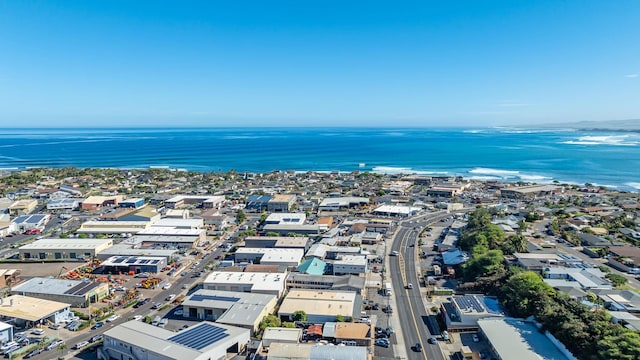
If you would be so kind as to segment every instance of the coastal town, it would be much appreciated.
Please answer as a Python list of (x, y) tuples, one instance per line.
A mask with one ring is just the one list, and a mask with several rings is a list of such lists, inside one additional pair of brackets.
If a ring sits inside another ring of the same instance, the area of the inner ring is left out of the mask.
[(587, 184), (507, 182), (438, 175), (275, 171), (264, 173), (225, 171), (205, 173), (164, 168), (134, 169), (29, 168), (0, 171), (0, 351), (8, 358), (56, 359), (337, 359), (639, 359), (640, 351), (640, 194)]

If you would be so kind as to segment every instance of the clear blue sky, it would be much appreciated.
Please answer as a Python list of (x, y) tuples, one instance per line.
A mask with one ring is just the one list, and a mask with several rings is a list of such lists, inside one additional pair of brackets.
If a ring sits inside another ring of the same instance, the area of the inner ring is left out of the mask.
[(401, 126), (499, 125), (640, 118), (640, 0), (458, 1), (238, 1), (17, 1), (0, 1), (0, 126), (143, 126), (164, 125), (223, 126), (252, 125), (352, 126), (381, 125)]

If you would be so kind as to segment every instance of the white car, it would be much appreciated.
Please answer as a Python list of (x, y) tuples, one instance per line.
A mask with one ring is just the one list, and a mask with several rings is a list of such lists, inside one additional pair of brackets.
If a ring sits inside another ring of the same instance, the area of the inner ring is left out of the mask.
[(31, 330), (31, 334), (36, 335), (44, 335), (45, 333), (46, 332), (42, 329), (34, 329), (32, 332)]
[(111, 316), (106, 319), (106, 322), (112, 322), (116, 320), (121, 316), (115, 314)]
[(142, 319), (144, 317), (141, 315), (136, 315), (133, 317), (133, 321), (134, 320), (138, 321)]
[(473, 342), (479, 342), (479, 338), (477, 334), (473, 334), (472, 336)]
[(162, 289), (167, 290), (170, 288), (171, 288), (171, 284), (169, 283), (167, 283), (163, 285)]

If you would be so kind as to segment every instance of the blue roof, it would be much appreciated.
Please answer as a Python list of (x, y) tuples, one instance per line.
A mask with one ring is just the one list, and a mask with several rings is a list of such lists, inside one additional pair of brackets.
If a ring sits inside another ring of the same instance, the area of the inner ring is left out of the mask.
[(298, 272), (313, 275), (324, 275), (327, 263), (317, 258), (312, 258), (305, 261), (297, 267)]
[(216, 342), (229, 336), (226, 329), (209, 324), (204, 323), (185, 330), (167, 339), (168, 340), (193, 349), (201, 350), (215, 343)]

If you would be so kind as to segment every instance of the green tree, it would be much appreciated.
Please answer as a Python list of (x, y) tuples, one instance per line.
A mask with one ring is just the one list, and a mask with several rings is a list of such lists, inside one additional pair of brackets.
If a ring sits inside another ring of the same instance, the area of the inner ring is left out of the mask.
[(626, 285), (628, 281), (628, 279), (623, 276), (613, 273), (609, 273), (604, 276), (616, 287), (620, 287)]
[(294, 322), (283, 322), (282, 325), (282, 327), (289, 328), (295, 328), (296, 326)]
[(263, 330), (268, 327), (280, 327), (282, 323), (281, 322), (280, 318), (274, 315), (268, 315), (264, 317), (259, 326), (261, 330)]
[(345, 322), (346, 320), (345, 316), (339, 314), (337, 315), (336, 316), (336, 322)]
[(307, 321), (307, 315), (305, 311), (299, 310), (300, 311), (295, 311), (292, 315), (293, 320), (296, 321), (304, 322)]
[(542, 280), (541, 276), (536, 273), (529, 271), (525, 271), (512, 276), (502, 288), (501, 291), (502, 295), (501, 300), (507, 311), (513, 316), (525, 318), (535, 314), (543, 308), (543, 304), (549, 301), (548, 298), (556, 292), (551, 287)]
[(236, 223), (238, 224), (242, 223), (247, 219), (246, 215), (242, 209), (240, 209), (237, 211), (236, 218)]

